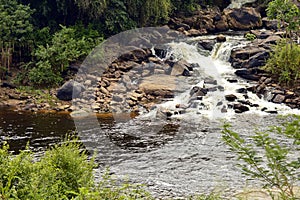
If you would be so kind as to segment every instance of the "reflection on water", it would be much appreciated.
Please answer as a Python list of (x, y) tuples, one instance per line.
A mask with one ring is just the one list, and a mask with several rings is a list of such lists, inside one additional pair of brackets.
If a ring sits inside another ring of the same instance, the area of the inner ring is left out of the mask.
[(66, 136), (66, 134), (71, 132), (75, 130), (75, 126), (73, 121), (71, 117), (67, 114), (38, 113), (30, 112), (18, 112), (5, 108), (0, 108), (0, 141), (7, 141), (10, 146), (10, 149), (17, 152), (19, 150), (24, 149), (28, 142), (34, 150), (44, 147), (59, 141)]
[[(235, 155), (231, 153), (221, 139), (221, 122), (213, 122), (205, 118), (195, 117), (193, 119), (180, 121), (172, 120), (148, 123), (147, 121), (135, 119), (117, 123), (112, 116), (103, 115), (94, 121), (90, 118), (77, 119), (76, 125), (80, 139), (89, 151), (97, 151), (96, 163), (101, 167), (95, 171), (97, 178), (103, 171), (103, 166), (110, 166), (111, 172), (120, 177), (129, 177), (132, 182), (146, 184), (151, 193), (158, 197), (185, 196), (197, 193), (208, 193), (215, 190), (231, 193), (236, 190), (253, 185), (257, 187), (257, 181), (248, 181), (246, 177), (242, 175), (240, 170), (236, 168), (236, 163)], [(16, 152), (25, 147), (28, 141), (34, 150), (40, 150), (49, 145), (58, 142), (69, 132), (75, 130), (74, 120), (67, 114), (34, 113), (26, 112), (21, 113), (1, 108), (0, 113), (0, 141), (7, 140), (11, 147)], [(252, 128), (265, 129), (270, 125), (279, 124), (282, 120), (273, 115), (262, 116), (248, 113), (235, 116), (231, 121), (233, 128), (245, 138), (254, 133)]]

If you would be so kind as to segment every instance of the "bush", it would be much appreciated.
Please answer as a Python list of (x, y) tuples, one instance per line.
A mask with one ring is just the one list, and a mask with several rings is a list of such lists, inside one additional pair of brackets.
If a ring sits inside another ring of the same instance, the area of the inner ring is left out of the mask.
[(255, 35), (251, 33), (247, 33), (245, 36), (246, 39), (250, 41), (252, 41), (256, 39), (256, 35)]
[[(69, 28), (62, 26), (61, 30), (54, 34), (50, 44), (45, 45), (47, 46), (40, 45), (37, 49), (34, 54), (36, 58), (37, 62), (33, 68), (29, 69), (29, 73), (28, 78), (32, 85), (39, 86), (46, 86), (50, 87), (59, 85), (62, 81), (61, 74), (71, 63), (84, 59), (90, 52), (95, 46), (101, 42), (103, 38), (96, 31), (91, 28), (87, 29), (87, 31), (83, 31), (84, 27), (78, 25), (73, 28)], [(41, 29), (41, 33), (50, 31), (46, 28), (42, 30)], [(41, 41), (47, 41), (48, 36), (44, 38), (41, 38)], [(88, 35), (86, 37), (82, 35)]]
[(149, 194), (142, 189), (140, 185), (134, 185), (126, 183), (120, 184), (116, 183), (109, 174), (109, 170), (103, 177), (103, 180), (96, 184), (94, 180), (93, 171), (95, 166), (94, 159), (89, 160), (86, 152), (80, 149), (80, 143), (76, 140), (69, 140), (59, 145), (56, 145), (46, 151), (43, 157), (38, 161), (34, 161), (32, 152), (27, 149), (14, 156), (9, 152), (9, 146), (5, 143), (0, 150), (0, 199), (30, 199), (34, 200), (47, 199), (76, 199), (81, 200), (86, 199), (90, 200), (97, 199), (126, 199), (130, 200), (139, 199), (152, 199)]
[[(300, 143), (300, 116), (298, 116), (291, 122), (286, 122), (281, 126), (271, 127), (267, 132), (256, 132), (254, 136), (250, 136), (250, 140), (243, 138), (237, 133), (231, 130), (229, 124), (225, 124), (222, 137), (225, 142), (230, 148), (230, 150), (238, 155), (238, 159), (243, 161), (243, 164), (239, 165), (243, 171), (243, 173), (252, 177), (253, 178), (257, 178), (265, 182), (265, 187), (270, 189), (274, 187), (280, 191), (280, 199), (296, 199), (294, 192), (295, 183), (300, 181), (299, 171), (300, 167), (300, 159), (299, 155)], [(284, 138), (292, 143), (284, 143), (275, 137)]]
[(46, 61), (39, 61), (34, 68), (30, 69), (29, 73), (28, 74), (28, 78), (31, 83), (34, 86), (43, 86), (41, 87), (54, 86), (52, 85), (58, 86), (63, 80), (60, 75), (60, 73), (56, 73), (54, 72), (50, 63), (47, 59)]
[(278, 79), (280, 83), (286, 84), (289, 85), (293, 85), (296, 83), (300, 76), (300, 57), (299, 59), (300, 51), (300, 47), (296, 44), (292, 43), (288, 43), (284, 40), (278, 42), (278, 44), (274, 47), (273, 52), (271, 55), (263, 69), (270, 73)]

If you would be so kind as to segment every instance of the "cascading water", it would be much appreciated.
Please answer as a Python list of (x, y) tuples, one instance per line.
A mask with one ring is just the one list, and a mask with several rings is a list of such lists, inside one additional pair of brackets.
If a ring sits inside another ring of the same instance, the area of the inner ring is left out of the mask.
[[(198, 48), (197, 41), (202, 40), (213, 39), (213, 36), (202, 37), (194, 38), (189, 41), (169, 44), (169, 51), (168, 55), (174, 57), (178, 60), (183, 59), (190, 63), (195, 63), (197, 64), (193, 71), (193, 77), (189, 77), (190, 89), (180, 94), (177, 94), (173, 100), (165, 102), (156, 107), (160, 110), (168, 110), (176, 112), (176, 105), (183, 105), (186, 109), (185, 114), (180, 116), (176, 115), (175, 118), (180, 118), (184, 120), (188, 120), (192, 119), (196, 116), (208, 117), (210, 120), (225, 118), (229, 119), (235, 115), (234, 111), (231, 108), (233, 103), (231, 103), (225, 100), (225, 95), (235, 95), (239, 102), (246, 103), (250, 105), (248, 113), (254, 113), (262, 115), (268, 114), (262, 110), (277, 112), (281, 114), (300, 112), (297, 110), (293, 110), (286, 106), (272, 103), (265, 100), (250, 92), (242, 93), (236, 92), (240, 89), (244, 89), (245, 92), (248, 87), (255, 85), (255, 82), (250, 82), (237, 77), (234, 73), (235, 71), (230, 65), (229, 60), (232, 48), (241, 48), (250, 42), (238, 36), (227, 37), (227, 41), (222, 43), (216, 43), (209, 56), (207, 56), (208, 53)], [(206, 88), (208, 92), (206, 95), (198, 99), (192, 97), (191, 92), (195, 87)], [(234, 79), (233, 83), (229, 81)]]
[(231, 0), (231, 4), (227, 7), (230, 8), (241, 8), (244, 4), (249, 3), (253, 3), (257, 1), (258, 0)]

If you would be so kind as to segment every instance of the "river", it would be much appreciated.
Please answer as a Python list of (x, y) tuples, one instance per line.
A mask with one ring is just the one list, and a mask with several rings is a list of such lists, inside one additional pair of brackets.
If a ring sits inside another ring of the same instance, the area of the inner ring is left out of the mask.
[[(255, 129), (266, 130), (268, 126), (279, 124), (282, 120), (276, 115), (260, 111), (265, 107), (270, 110), (275, 110), (280, 114), (296, 113), (299, 111), (290, 109), (283, 105), (273, 104), (260, 99), (255, 95), (249, 94), (247, 98), (254, 103), (258, 103), (258, 106), (251, 108), (248, 112), (237, 114), (232, 110), (228, 109), (226, 113), (219, 112), (221, 107), (225, 105), (224, 95), (233, 93), (241, 96), (238, 98), (245, 98), (240, 94), (236, 93), (236, 89), (253, 84), (234, 76), (231, 68), (227, 62), (230, 50), (237, 45), (243, 45), (240, 38), (231, 37), (228, 42), (216, 47), (208, 58), (207, 63), (213, 63), (213, 68), (209, 65), (203, 66), (203, 53), (196, 49), (195, 42), (197, 38), (187, 42), (170, 44), (174, 54), (181, 54), (187, 61), (199, 64), (199, 68), (195, 70), (194, 74), (205, 74), (218, 82), (222, 89), (210, 93), (201, 101), (194, 101), (194, 105), (187, 109), (186, 113), (174, 116), (170, 119), (157, 119), (157, 113), (143, 114), (135, 118), (127, 118), (123, 120), (118, 114), (110, 115), (98, 115), (94, 114), (87, 117), (72, 118), (68, 113), (62, 114), (18, 112), (5, 108), (0, 108), (0, 139), (8, 141), (12, 150), (16, 152), (25, 147), (28, 142), (33, 151), (40, 151), (52, 144), (61, 141), (68, 132), (72, 132), (77, 129), (79, 138), (90, 152), (97, 152), (96, 161), (100, 167), (95, 172), (97, 178), (99, 178), (105, 167), (110, 167), (111, 172), (120, 178), (129, 178), (133, 183), (144, 183), (155, 197), (184, 197), (197, 193), (207, 193), (215, 191), (230, 195), (247, 187), (260, 187), (260, 182), (246, 178), (236, 166), (237, 162), (235, 155), (231, 153), (221, 139), (222, 124), (227, 121), (233, 125), (233, 129), (245, 137), (252, 135)], [(177, 94), (175, 98), (160, 104), (157, 108), (170, 108), (177, 104), (187, 104), (191, 101), (183, 94)], [(190, 77), (190, 87), (202, 83), (203, 77), (196, 76), (199, 78)], [(227, 82), (230, 77), (239, 81), (232, 83)]]

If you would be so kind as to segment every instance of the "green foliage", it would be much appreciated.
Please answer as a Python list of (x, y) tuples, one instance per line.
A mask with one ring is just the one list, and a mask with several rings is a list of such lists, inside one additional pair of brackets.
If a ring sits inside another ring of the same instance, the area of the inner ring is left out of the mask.
[[(116, 0), (111, 0), (109, 4), (109, 10), (108, 8), (105, 14), (105, 29), (108, 34), (111, 35), (119, 33), (123, 31), (131, 29), (136, 27), (136, 22), (130, 18), (129, 13), (127, 10), (126, 6), (124, 1)], [(132, 11), (135, 12), (137, 11)]]
[[(61, 74), (71, 63), (82, 59), (89, 54), (93, 47), (102, 41), (102, 37), (100, 37), (99, 33), (91, 28), (84, 30), (83, 26), (78, 25), (73, 28), (68, 28), (61, 25), (62, 29), (56, 33), (54, 35), (50, 43), (46, 44), (45, 46), (41, 45), (37, 49), (34, 54), (37, 60), (35, 66), (31, 69), (29, 71), (28, 77), (31, 84), (38, 86), (49, 86), (58, 85), (62, 82)], [(47, 28), (41, 31), (42, 33), (44, 32), (49, 33)], [(47, 41), (48, 37), (45, 37), (43, 41)]]
[(74, 0), (75, 4), (78, 6), (81, 11), (81, 12), (86, 13), (89, 18), (91, 19), (95, 18), (99, 18), (104, 11), (107, 7), (107, 1), (105, 0)]
[(0, 150), (0, 198), (4, 200), (9, 199), (30, 199), (34, 200), (47, 199), (74, 199), (79, 200), (90, 199), (88, 200), (112, 199), (121, 200), (126, 199), (130, 200), (139, 199), (152, 199), (148, 193), (144, 191), (140, 185), (134, 185), (126, 183), (121, 184), (117, 184), (107, 171), (101, 180), (97, 185), (94, 181), (93, 170), (95, 166), (94, 159), (88, 159), (87, 153), (80, 148), (80, 143), (76, 140), (69, 140), (59, 145), (56, 145), (47, 150), (40, 160), (34, 162), (33, 154), (29, 150), (21, 151), (19, 155), (14, 156), (9, 152), (9, 148), (7, 144), (3, 144)]
[(269, 72), (273, 75), (277, 77), (280, 83), (286, 84), (288, 85), (292, 85), (296, 83), (300, 77), (300, 47), (296, 44), (292, 43), (288, 43), (284, 40), (282, 40), (274, 47), (273, 52), (267, 62), (263, 69)]
[(20, 4), (15, 0), (0, 0), (0, 38), (1, 60), (2, 66), (6, 67), (8, 72), (12, 63), (12, 56), (16, 45), (24, 45), (24, 43), (27, 43), (28, 35), (33, 31), (33, 27), (30, 21), (31, 15), (34, 11), (29, 8), (31, 7)]
[(127, 9), (128, 7), (128, 12), (129, 14), (139, 26), (153, 26), (165, 23), (169, 19), (169, 15), (171, 11), (172, 5), (170, 0), (125, 0)]
[(281, 25), (287, 28), (287, 31), (298, 30), (299, 30), (300, 20), (300, 11), (298, 7), (292, 1), (288, 0), (274, 0), (270, 2), (269, 3), (267, 9), (267, 14), (268, 18), (273, 19), (277, 19), (279, 23), (279, 27)]
[(252, 41), (256, 39), (256, 35), (255, 35), (251, 33), (247, 33), (245, 36), (246, 39), (250, 41)]
[(52, 86), (58, 86), (63, 80), (60, 75), (59, 73), (55, 73), (49, 61), (47, 60), (45, 61), (39, 61), (34, 68), (31, 69), (28, 74), (28, 78), (31, 84), (32, 84), (35, 86), (43, 87)]
[[(225, 142), (230, 148), (230, 150), (238, 155), (238, 159), (243, 161), (243, 164), (239, 165), (245, 174), (250, 176), (253, 178), (257, 178), (265, 182), (265, 187), (271, 188), (274, 187), (280, 191), (280, 199), (296, 199), (293, 189), (294, 189), (294, 183), (300, 180), (299, 174), (300, 164), (299, 150), (300, 148), (300, 117), (298, 116), (293, 121), (284, 123), (283, 126), (271, 127), (267, 132), (256, 132), (254, 136), (250, 136), (251, 140), (249, 141), (242, 137), (237, 133), (229, 129), (232, 127), (228, 124), (224, 124), (224, 129), (222, 133), (222, 137)], [(287, 145), (278, 139), (274, 139), (274, 135), (283, 138), (285, 137), (293, 141), (292, 144)]]
[(31, 14), (33, 13), (33, 9), (32, 11), (29, 6), (27, 6), (20, 4), (15, 0), (0, 0), (0, 38), (1, 42), (11, 42), (13, 43), (19, 41), (17, 42), (25, 41), (28, 33), (32, 32), (33, 28), (32, 23), (31, 25), (30, 20)]

